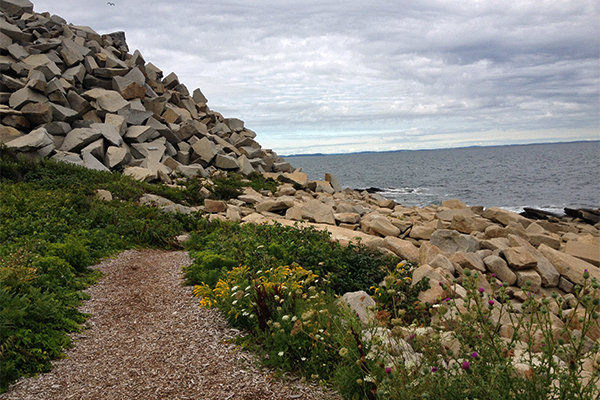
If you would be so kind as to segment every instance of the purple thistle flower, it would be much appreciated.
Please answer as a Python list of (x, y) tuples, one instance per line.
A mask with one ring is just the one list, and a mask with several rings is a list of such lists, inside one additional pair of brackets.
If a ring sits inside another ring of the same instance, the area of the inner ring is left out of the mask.
[(472, 353), (471, 356), (476, 359), (477, 357), (478, 359), (478, 354), (476, 351)]
[(451, 300), (450, 298), (446, 298), (447, 299), (443, 300), (447, 302)]
[(438, 368), (434, 366), (434, 367), (431, 368), (431, 372), (434, 373), (438, 370)]
[(470, 363), (467, 361), (465, 361), (461, 366), (462, 369), (467, 370), (470, 368)]
[(393, 372), (392, 371), (391, 367), (386, 367), (385, 370), (385, 372), (389, 374), (389, 373)]
[(485, 291), (485, 289), (481, 287), (478, 289), (480, 293), (484, 293)]
[(496, 276), (495, 272), (494, 274), (493, 272), (491, 275), (492, 278), (495, 278)]
[(494, 302), (494, 300), (489, 300), (488, 303), (490, 306), (493, 306)]

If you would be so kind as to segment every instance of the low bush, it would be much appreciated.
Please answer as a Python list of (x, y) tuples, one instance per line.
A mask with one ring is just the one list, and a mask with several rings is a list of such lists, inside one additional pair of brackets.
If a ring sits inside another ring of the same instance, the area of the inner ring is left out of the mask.
[[(259, 225), (227, 223), (213, 221), (204, 223), (194, 232), (186, 246), (193, 256), (195, 251), (209, 251), (235, 261), (239, 265), (246, 265), (254, 271), (275, 268), (282, 265), (289, 265), (294, 262), (328, 280), (326, 286), (336, 293), (341, 294), (351, 291), (362, 290), (378, 284), (383, 278), (388, 270), (396, 265), (396, 258), (370, 252), (362, 244), (343, 246), (330, 240), (330, 233), (326, 231), (319, 231), (312, 227), (286, 226), (276, 223), (272, 225), (264, 224)], [(194, 264), (203, 263), (202, 259), (194, 260)], [(190, 280), (191, 285), (203, 282)]]

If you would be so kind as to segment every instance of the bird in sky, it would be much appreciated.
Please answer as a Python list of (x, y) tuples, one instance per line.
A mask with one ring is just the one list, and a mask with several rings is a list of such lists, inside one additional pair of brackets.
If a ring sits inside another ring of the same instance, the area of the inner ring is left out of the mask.
[(115, 3), (109, 2), (107, 2), (107, 5), (114, 6), (115, 6)]

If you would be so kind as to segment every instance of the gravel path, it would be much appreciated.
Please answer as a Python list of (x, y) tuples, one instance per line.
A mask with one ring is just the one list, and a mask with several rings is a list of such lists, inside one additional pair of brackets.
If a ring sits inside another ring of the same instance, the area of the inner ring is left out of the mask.
[(240, 333), (229, 327), (216, 311), (199, 308), (197, 299), (191, 297), (191, 288), (182, 286), (181, 266), (191, 263), (186, 252), (169, 252), (152, 250), (132, 251), (121, 253), (116, 259), (107, 260), (94, 267), (104, 272), (104, 276), (98, 284), (85, 291), (92, 297), (81, 309), (93, 315), (87, 322), (89, 329), (75, 335), (76, 347), (66, 352), (67, 358), (56, 361), (54, 370), (39, 377), (19, 380), (1, 399), (39, 400), (90, 399), (253, 399), (331, 399), (336, 397), (322, 393), (321, 389), (292, 382), (271, 379), (269, 372), (255, 368), (252, 355), (238, 350), (235, 346), (224, 342)]

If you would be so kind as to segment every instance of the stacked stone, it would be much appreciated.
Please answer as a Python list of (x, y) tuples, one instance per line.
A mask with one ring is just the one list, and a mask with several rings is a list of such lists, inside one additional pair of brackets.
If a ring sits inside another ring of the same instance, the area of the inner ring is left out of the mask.
[(140, 179), (169, 181), (177, 174), (208, 176), (214, 170), (236, 171), (246, 175), (252, 172), (291, 171), (291, 166), (270, 150), (262, 149), (254, 132), (244, 126), (244, 122), (235, 118), (226, 118), (208, 108), (206, 98), (198, 88), (191, 93), (173, 72), (163, 78), (163, 72), (151, 63), (147, 63), (138, 50), (130, 54), (123, 32), (101, 35), (88, 27), (69, 24), (59, 16), (34, 12), (32, 3), (27, 0), (2, 0), (0, 7), (0, 69), (2, 76), (0, 83), (0, 140), (9, 148), (23, 153), (32, 158), (52, 157), (57, 160), (78, 164), (96, 170), (124, 169), (124, 173)]

